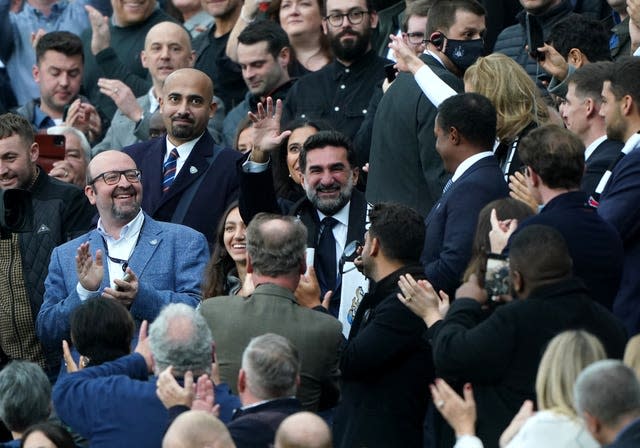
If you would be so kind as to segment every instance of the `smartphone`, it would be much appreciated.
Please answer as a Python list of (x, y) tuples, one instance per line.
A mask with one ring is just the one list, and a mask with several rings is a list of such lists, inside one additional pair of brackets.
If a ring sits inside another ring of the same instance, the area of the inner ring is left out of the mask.
[(484, 283), (485, 287), (489, 296), (493, 301), (497, 300), (500, 295), (507, 295), (510, 293), (509, 262), (507, 257), (496, 254), (488, 254), (486, 268)]
[(38, 163), (47, 173), (51, 170), (54, 162), (65, 159), (65, 150), (66, 140), (64, 135), (35, 134), (35, 141), (39, 147), (39, 152)]
[(526, 28), (528, 52), (529, 52), (530, 56), (538, 61), (544, 60), (544, 54), (537, 51), (537, 48), (544, 46), (544, 38), (542, 26), (536, 18), (527, 13), (525, 17), (525, 24)]
[(384, 67), (386, 79), (387, 79), (389, 83), (393, 82), (396, 78), (398, 73), (398, 70), (394, 67), (395, 63), (390, 63), (392, 64), (386, 64)]
[[(131, 280), (131, 276), (129, 272), (125, 273), (122, 279), (122, 281), (128, 282)], [(115, 290), (117, 291), (121, 291), (120, 287), (117, 285), (115, 285)]]

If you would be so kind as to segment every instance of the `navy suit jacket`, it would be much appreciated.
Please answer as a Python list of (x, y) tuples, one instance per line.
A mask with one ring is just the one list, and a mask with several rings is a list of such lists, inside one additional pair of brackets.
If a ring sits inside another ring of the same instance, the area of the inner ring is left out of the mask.
[(295, 413), (303, 411), (301, 404), (296, 398), (279, 398), (245, 409), (237, 409), (234, 414), (231, 421), (227, 426), (233, 440), (237, 448), (268, 448), (273, 446), (276, 432), (282, 421), (287, 417)]
[(425, 244), (421, 259), (427, 278), (437, 291), (443, 290), (452, 297), (471, 258), (472, 247), (478, 216), (482, 208), (491, 201), (508, 196), (508, 189), (501, 169), (494, 156), (490, 156), (477, 161), (463, 173), (433, 207), (425, 220), (426, 228)]
[(631, 152), (624, 156), (616, 166), (608, 183), (601, 197), (598, 213), (618, 230), (622, 239), (624, 248), (624, 265), (621, 283), (613, 307), (614, 314), (624, 321), (630, 336), (640, 332), (640, 277), (637, 270), (640, 265), (640, 146), (636, 146)]
[(162, 137), (130, 146), (122, 150), (133, 158), (142, 173), (142, 184), (144, 193), (142, 203), (143, 210), (157, 220), (183, 224), (204, 234), (211, 246), (215, 245), (216, 231), (220, 218), (231, 202), (237, 198), (238, 190), (238, 182), (235, 165), (242, 154), (236, 151), (216, 145), (209, 133), (205, 132), (195, 146), (166, 194), (162, 192), (163, 170), (163, 163), (166, 152), (166, 138)]
[[(170, 303), (185, 303), (194, 307), (200, 303), (200, 286), (204, 269), (208, 260), (208, 247), (203, 235), (184, 226), (158, 222), (145, 215), (145, 219), (135, 248), (129, 260), (129, 265), (139, 279), (139, 292), (129, 311), (138, 325), (143, 320), (153, 321), (160, 311), (162, 307)], [(98, 248), (105, 254), (105, 243), (99, 232), (95, 230), (55, 248), (52, 254), (45, 286), (44, 302), (38, 314), (36, 325), (37, 336), (45, 348), (61, 352), (61, 340), (70, 338), (70, 324), (69, 319), (72, 312), (81, 302), (76, 290), (78, 279), (75, 267), (75, 258), (78, 247), (88, 240), (93, 257)], [(109, 273), (105, 262), (105, 274), (96, 297), (110, 284)]]
[(612, 444), (606, 446), (609, 448), (635, 448), (640, 446), (640, 420), (635, 420), (622, 430), (618, 435)]
[(618, 233), (615, 228), (601, 218), (596, 211), (587, 204), (588, 195), (582, 191), (576, 191), (559, 195), (547, 203), (540, 213), (523, 221), (512, 237), (524, 228), (530, 225), (544, 225), (552, 227), (560, 232), (566, 241), (573, 263), (574, 274), (585, 283), (591, 296), (608, 309), (611, 310), (616, 293), (620, 284), (623, 266), (623, 251), (622, 242)]
[(613, 160), (617, 158), (624, 145), (621, 141), (606, 139), (598, 146), (585, 162), (585, 171), (581, 185), (581, 190), (589, 194), (594, 192), (602, 176)]

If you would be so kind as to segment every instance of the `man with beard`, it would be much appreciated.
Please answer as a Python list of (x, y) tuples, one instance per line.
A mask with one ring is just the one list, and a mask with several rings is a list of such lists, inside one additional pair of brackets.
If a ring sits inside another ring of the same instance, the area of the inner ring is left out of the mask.
[(329, 38), (335, 59), (320, 70), (302, 77), (290, 90), (285, 101), (285, 123), (297, 118), (310, 119), (326, 119), (338, 130), (353, 139), (367, 113), (371, 99), (384, 78), (384, 64), (391, 62), (377, 56), (370, 43), (372, 31), (377, 26), (378, 18), (371, 1), (361, 0), (328, 0), (324, 6), (323, 31)]
[(398, 301), (398, 281), (404, 275), (411, 274), (419, 278), (425, 278), (419, 260), (421, 247), (424, 243), (425, 227), (421, 216), (411, 208), (397, 204), (381, 203), (373, 206), (369, 213), (370, 226), (365, 236), (361, 254), (363, 274), (376, 283), (362, 300), (355, 316), (347, 342), (343, 350), (340, 365), (341, 377), (341, 399), (334, 417), (334, 446), (338, 448), (361, 447), (379, 448), (392, 446), (412, 448), (424, 446), (422, 429), (428, 401), (428, 384), (435, 378), (429, 345), (423, 342), (424, 324)]
[(163, 307), (170, 303), (184, 303), (194, 307), (200, 303), (200, 282), (208, 257), (208, 247), (203, 235), (181, 225), (157, 222), (141, 210), (142, 192), (141, 173), (128, 155), (118, 151), (106, 151), (96, 156), (89, 165), (85, 193), (90, 203), (96, 206), (100, 217), (96, 229), (53, 250), (45, 285), (44, 301), (37, 318), (36, 331), (43, 346), (48, 350), (62, 354), (62, 339), (70, 340), (70, 314), (83, 301), (103, 298), (113, 298), (127, 307), (138, 325), (144, 320), (153, 321)]
[(616, 61), (603, 85), (600, 113), (604, 117), (607, 137), (626, 142), (621, 152), (625, 155), (618, 158), (614, 168), (606, 172), (600, 184), (606, 183), (598, 209), (599, 215), (616, 228), (622, 237), (624, 248), (624, 256), (622, 280), (613, 305), (613, 313), (623, 320), (630, 334), (636, 334), (640, 329), (640, 303), (638, 299), (640, 292), (640, 278), (637, 274), (637, 268), (640, 262), (640, 185), (640, 110), (640, 87), (638, 81), (640, 74), (640, 58), (630, 57)]
[[(402, 203), (416, 210), (425, 217), (440, 197), (447, 180), (447, 174), (435, 146), (434, 125), (438, 109), (424, 94), (411, 74), (401, 72), (379, 102), (373, 125), (369, 158), (370, 168), (367, 185), (367, 200), (373, 203), (387, 201)], [(485, 30), (485, 10), (476, 0), (439, 0), (431, 7), (427, 21), (427, 51), (420, 58), (438, 77), (456, 91), (461, 92), (464, 87), (460, 78), (464, 72), (483, 52), (482, 36)]]
[(33, 223), (28, 232), (19, 233), (3, 231), (0, 241), (0, 307), (7, 311), (0, 314), (0, 368), (13, 359), (27, 360), (38, 363), (51, 378), (58, 374), (60, 359), (56, 352), (48, 352), (36, 337), (35, 327), (36, 317), (42, 303), (49, 259), (55, 247), (86, 232), (90, 228), (91, 220), (95, 212), (79, 188), (59, 181), (50, 176), (36, 164), (39, 153), (38, 143), (34, 143), (34, 132), (27, 118), (14, 114), (5, 114), (0, 117), (0, 188), (6, 195), (10, 189), (24, 189), (30, 192), (33, 211)]
[(210, 78), (204, 73), (195, 69), (185, 68), (174, 72), (166, 78), (160, 100), (160, 109), (167, 131), (166, 137), (136, 144), (123, 149), (135, 160), (137, 165), (145, 174), (141, 182), (146, 193), (142, 200), (142, 209), (155, 219), (186, 225), (204, 234), (211, 245), (215, 245), (215, 230), (222, 215), (232, 201), (236, 199), (238, 185), (235, 162), (243, 155), (237, 151), (217, 146), (207, 130), (208, 120), (216, 113), (216, 104), (213, 100), (213, 86)]
[[(339, 260), (347, 244), (354, 240), (362, 241), (365, 229), (367, 205), (363, 194), (354, 188), (358, 178), (359, 172), (356, 162), (355, 151), (349, 139), (338, 131), (321, 131), (306, 140), (300, 153), (299, 162), (306, 198), (288, 207), (284, 204), (276, 201), (268, 163), (245, 162), (240, 173), (240, 197), (239, 202), (240, 212), (245, 222), (250, 222), (254, 215), (260, 211), (277, 212), (298, 216), (308, 229), (307, 247), (315, 249), (314, 267), (318, 277), (322, 298), (327, 291), (333, 291), (329, 307), (330, 313), (337, 317), (340, 308), (341, 276), (339, 269)], [(252, 152), (249, 160), (262, 160), (266, 157), (256, 144)], [(261, 124), (254, 123), (259, 129)]]

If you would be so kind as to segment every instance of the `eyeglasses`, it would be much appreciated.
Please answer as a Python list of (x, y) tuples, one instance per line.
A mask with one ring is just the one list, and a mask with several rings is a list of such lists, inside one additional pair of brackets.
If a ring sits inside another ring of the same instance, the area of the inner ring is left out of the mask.
[(414, 45), (418, 45), (423, 43), (424, 41), (424, 33), (420, 32), (414, 32), (410, 33), (404, 33), (407, 38), (408, 42)]
[(136, 183), (140, 182), (141, 176), (141, 171), (137, 169), (129, 169), (131, 170), (117, 171), (108, 171), (100, 174), (93, 178), (87, 185), (93, 185), (98, 179), (102, 178), (106, 185), (113, 185), (117, 184), (120, 180), (120, 179), (123, 174), (128, 182), (132, 183)]
[(369, 13), (369, 11), (354, 10), (343, 14), (339, 13), (331, 14), (325, 17), (325, 21), (326, 19), (332, 27), (338, 27), (342, 25), (345, 17), (347, 17), (349, 23), (353, 25), (359, 24), (363, 21), (364, 15)]

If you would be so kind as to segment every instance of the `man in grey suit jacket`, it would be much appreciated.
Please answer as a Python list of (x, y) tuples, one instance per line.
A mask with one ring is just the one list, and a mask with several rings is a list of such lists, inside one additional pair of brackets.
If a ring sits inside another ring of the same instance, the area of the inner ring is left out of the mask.
[(61, 351), (61, 341), (69, 338), (70, 329), (69, 318), (71, 313), (82, 301), (110, 297), (125, 305), (138, 323), (144, 320), (153, 321), (163, 306), (172, 303), (184, 303), (195, 307), (200, 301), (199, 291), (202, 274), (208, 258), (208, 248), (206, 240), (202, 234), (181, 225), (157, 222), (141, 211), (142, 190), (139, 171), (131, 157), (119, 151), (108, 151), (95, 156), (88, 168), (88, 181), (84, 193), (97, 208), (100, 216), (96, 229), (53, 250), (45, 285), (44, 302), (37, 317), (36, 332), (42, 344), (49, 349)]
[(237, 381), (243, 351), (252, 338), (267, 333), (274, 333), (289, 339), (299, 351), (301, 361), (300, 382), (296, 395), (306, 410), (317, 411), (333, 408), (338, 399), (338, 351), (342, 341), (340, 322), (328, 314), (299, 306), (294, 295), (300, 281), (300, 277), (306, 270), (305, 254), (307, 235), (306, 227), (294, 217), (260, 213), (253, 218), (247, 229), (247, 272), (251, 273), (256, 288), (254, 293), (245, 299), (234, 296), (219, 297), (204, 301), (200, 309), (212, 332), (216, 343), (216, 360), (219, 367), (221, 380), (228, 383), (233, 391), (237, 390)]

